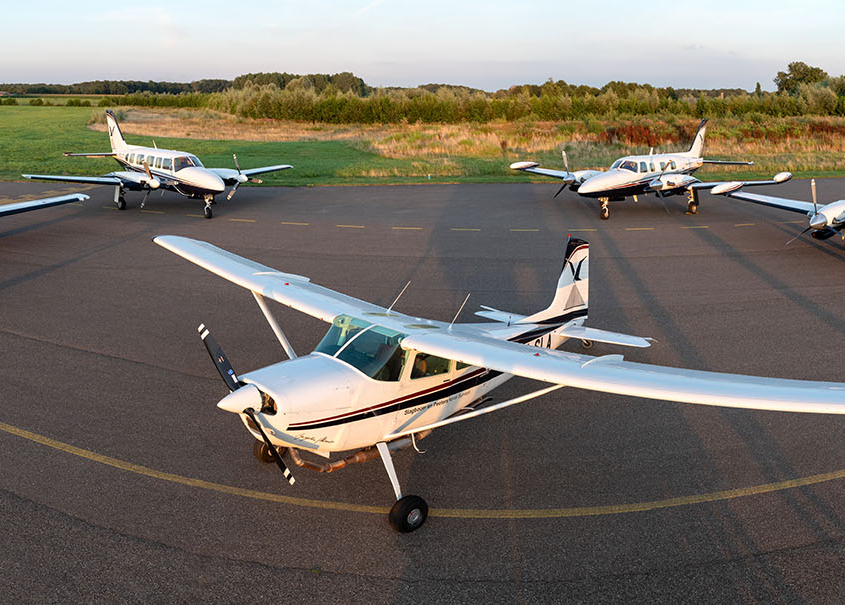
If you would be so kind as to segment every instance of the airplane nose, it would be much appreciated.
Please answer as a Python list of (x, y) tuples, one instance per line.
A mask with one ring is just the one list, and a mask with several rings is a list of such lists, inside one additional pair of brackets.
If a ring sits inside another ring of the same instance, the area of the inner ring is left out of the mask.
[(581, 184), (578, 190), (578, 194), (585, 195), (604, 189), (603, 185), (604, 179), (602, 174), (588, 179)]
[(208, 189), (217, 193), (222, 193), (225, 189), (225, 185), (223, 181), (220, 176), (212, 172), (207, 172), (204, 181), (205, 181), (204, 186)]
[(827, 227), (827, 218), (822, 214), (815, 214), (810, 218), (809, 224), (810, 228), (818, 230)]
[(259, 390), (254, 384), (248, 384), (235, 390), (218, 402), (217, 407), (223, 410), (239, 414), (249, 407), (255, 410), (260, 410), (262, 406), (262, 398)]

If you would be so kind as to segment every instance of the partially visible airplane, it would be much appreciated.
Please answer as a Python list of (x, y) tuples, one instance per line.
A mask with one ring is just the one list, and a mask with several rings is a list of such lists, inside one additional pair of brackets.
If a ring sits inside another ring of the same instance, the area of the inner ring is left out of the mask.
[(812, 202), (748, 193), (741, 191), (743, 184), (739, 182), (727, 183), (713, 189), (711, 193), (715, 195), (724, 195), (728, 197), (805, 214), (808, 219), (808, 226), (796, 236), (787, 242), (787, 245), (802, 235), (812, 230), (811, 236), (818, 240), (825, 240), (836, 235), (841, 235), (841, 231), (845, 226), (845, 200), (839, 200), (819, 206), (817, 202), (816, 185), (815, 179), (811, 179), (811, 194)]
[[(420, 496), (402, 494), (390, 451), (414, 445), (434, 429), (503, 409), (566, 386), (653, 399), (763, 410), (845, 414), (845, 384), (743, 376), (624, 362), (621, 355), (590, 356), (553, 350), (569, 338), (597, 340), (623, 346), (645, 347), (648, 339), (583, 327), (588, 311), (589, 247), (586, 241), (570, 238), (554, 298), (548, 308), (528, 316), (488, 308), (477, 313), (493, 322), (455, 324), (463, 305), (451, 323), (413, 317), (392, 310), (402, 293), (387, 309), (311, 283), (307, 277), (281, 272), (206, 243), (178, 236), (156, 236), (153, 242), (251, 292), (289, 359), (239, 376), (205, 325), (199, 325), (200, 336), (230, 392), (216, 405), (238, 415), (255, 440), (253, 454), (266, 464), (275, 461), (291, 485), (295, 481), (282, 457), (286, 451), (294, 465), (324, 472), (381, 457), (397, 499), (388, 516), (391, 526), (402, 533), (419, 529), (428, 515), (428, 505)], [(314, 352), (299, 358), (265, 302), (268, 298), (331, 324)], [(484, 405), (488, 393), (515, 375), (550, 383), (547, 387), (496, 404)], [(322, 456), (324, 460), (304, 459), (301, 451)], [(349, 452), (338, 459), (330, 460), (332, 452)]]
[[(630, 196), (637, 202), (637, 196), (654, 192), (665, 203), (664, 196), (688, 194), (688, 213), (695, 214), (698, 210), (698, 191), (715, 187), (722, 182), (703, 182), (690, 175), (704, 164), (739, 165), (753, 165), (753, 162), (718, 160), (705, 159), (701, 157), (707, 121), (705, 118), (701, 123), (689, 150), (685, 152), (655, 154), (628, 156), (616, 159), (607, 171), (585, 170), (569, 172), (566, 151), (561, 152), (566, 171), (541, 168), (537, 162), (523, 161), (512, 163), (510, 169), (561, 179), (563, 184), (554, 197), (560, 194), (567, 186), (582, 196), (598, 199), (601, 205), (600, 213), (601, 219), (608, 219), (610, 213), (608, 205), (610, 201), (623, 201)], [(781, 173), (771, 181), (751, 181), (743, 184), (747, 186), (781, 183), (788, 179), (787, 173)]]
[(0, 217), (66, 204), (74, 202), (81, 202), (90, 198), (84, 194), (75, 193), (45, 198), (0, 205)]
[(80, 153), (65, 152), (63, 156), (102, 157), (112, 157), (121, 165), (122, 170), (109, 173), (103, 176), (76, 176), (23, 174), (28, 179), (109, 185), (114, 186), (114, 202), (119, 210), (126, 209), (125, 190), (144, 191), (144, 197), (140, 205), (143, 209), (150, 191), (158, 189), (175, 191), (183, 196), (205, 200), (204, 215), (210, 219), (213, 215), (211, 206), (214, 202), (214, 196), (224, 191), (227, 185), (233, 186), (226, 198), (230, 200), (240, 185), (248, 181), (261, 182), (255, 175), (288, 169), (291, 165), (279, 165), (241, 170), (238, 164), (237, 155), (233, 155), (235, 169), (225, 168), (205, 168), (197, 157), (187, 152), (126, 144), (113, 111), (105, 110), (112, 152)]

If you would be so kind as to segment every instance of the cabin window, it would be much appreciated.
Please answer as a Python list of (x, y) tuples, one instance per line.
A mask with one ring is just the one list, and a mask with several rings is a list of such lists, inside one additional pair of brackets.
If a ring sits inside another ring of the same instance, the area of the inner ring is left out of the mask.
[(675, 161), (670, 161), (670, 166), (671, 170), (676, 170), (676, 166)]
[(655, 165), (652, 160), (649, 165), (650, 171), (651, 172), (655, 172)]
[(643, 173), (647, 173), (648, 172), (647, 163), (643, 161), (644, 162), (640, 162), (640, 168), (639, 172)]
[(133, 152), (131, 155), (130, 153), (127, 159), (128, 163), (134, 163), (135, 158), (135, 154)]
[(163, 159), (162, 168), (165, 170), (171, 170), (172, 168), (172, 159), (170, 158), (165, 158)]
[(627, 170), (633, 172), (637, 172), (637, 163), (633, 161), (629, 160), (624, 160), (626, 161), (621, 162), (618, 168), (623, 170)]
[(466, 363), (460, 362), (456, 362), (456, 368), (458, 371), (471, 367), (471, 365)]
[(161, 169), (162, 167), (162, 159), (161, 157), (157, 157), (155, 161), (155, 166), (157, 169)]
[(417, 353), (411, 373), (411, 378), (416, 379), (448, 373), (449, 370), (450, 360), (423, 353)]
[(145, 157), (144, 154), (138, 154), (137, 157), (137, 163), (138, 165), (142, 165)]

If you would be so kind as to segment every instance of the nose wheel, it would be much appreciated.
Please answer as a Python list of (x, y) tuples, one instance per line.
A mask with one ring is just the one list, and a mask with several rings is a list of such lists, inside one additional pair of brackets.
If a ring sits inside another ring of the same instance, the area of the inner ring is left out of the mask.
[(601, 203), (600, 216), (603, 221), (609, 219), (609, 206), (608, 208), (609, 198), (598, 198)]
[(389, 515), (389, 522), (392, 528), (398, 532), (403, 533), (408, 533), (417, 529), (422, 526), (426, 519), (428, 514), (428, 506), (424, 499), (418, 496), (412, 495), (408, 495), (397, 500), (391, 509)]

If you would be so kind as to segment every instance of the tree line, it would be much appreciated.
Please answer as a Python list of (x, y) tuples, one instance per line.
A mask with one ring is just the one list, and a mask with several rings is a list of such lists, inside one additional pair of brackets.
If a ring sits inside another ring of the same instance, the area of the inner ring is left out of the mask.
[(430, 84), (414, 88), (372, 88), (352, 73), (295, 75), (286, 73), (266, 73), (246, 74), (215, 90), (201, 90), (197, 82), (217, 83), (208, 87), (219, 86), (222, 80), (201, 80), (190, 84), (190, 89), (158, 91), (139, 85), (124, 92), (88, 93), (105, 95), (98, 105), (105, 106), (131, 105), (208, 108), (246, 117), (333, 123), (445, 123), (532, 120), (565, 120), (662, 114), (695, 117), (750, 117), (753, 122), (766, 116), (845, 115), (845, 76), (831, 77), (821, 69), (801, 62), (794, 62), (774, 77), (778, 92), (764, 92), (758, 82), (754, 93), (738, 89), (705, 90), (660, 88), (645, 84), (611, 82), (600, 88), (569, 84), (562, 80), (549, 80), (541, 85), (529, 84), (516, 86), (491, 93), (462, 86)]

